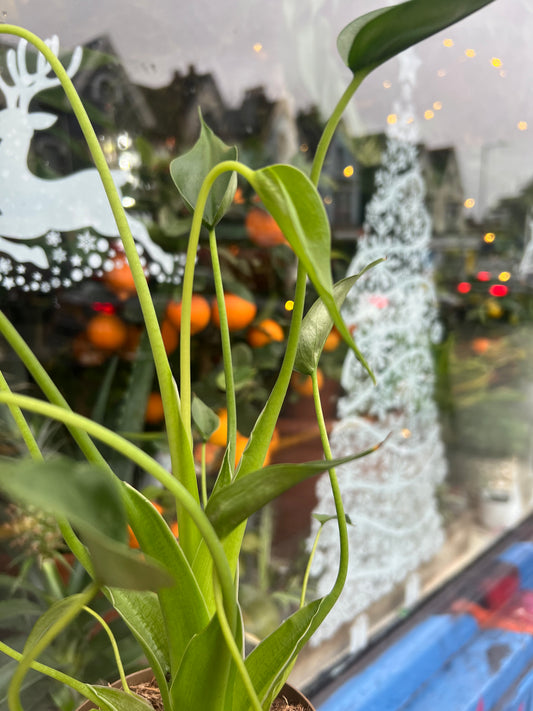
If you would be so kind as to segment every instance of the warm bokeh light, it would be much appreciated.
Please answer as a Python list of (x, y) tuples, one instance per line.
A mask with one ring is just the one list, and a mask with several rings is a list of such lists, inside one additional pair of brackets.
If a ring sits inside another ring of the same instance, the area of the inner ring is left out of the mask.
[(491, 63), (494, 67), (498, 68), (502, 66), (502, 61), (500, 58), (494, 57), (491, 59)]
[(472, 287), (470, 283), (468, 282), (460, 282), (457, 286), (457, 291), (462, 294), (465, 294), (470, 292)]
[(498, 279), (503, 282), (509, 281), (509, 280), (511, 277), (511, 273), (507, 271), (503, 271), (499, 274)]
[(491, 278), (491, 273), (488, 271), (479, 271), (477, 275), (477, 279), (480, 281), (486, 282), (490, 280)]
[(410, 438), (411, 436), (411, 432), (409, 429), (405, 428), (403, 429), (402, 430), (402, 436), (406, 439)]
[(475, 205), (475, 199), (471, 198), (467, 198), (464, 202), (464, 207), (468, 209), (470, 209), (474, 207)]
[(442, 109), (442, 102), (440, 101), (435, 101), (433, 104), (433, 108), (438, 111)]
[(465, 50), (465, 54), (468, 58), (472, 58), (476, 56), (476, 53), (474, 49), (473, 49), (470, 48)]
[(520, 131), (524, 131), (527, 130), (528, 126), (528, 122), (522, 120), (518, 122), (517, 127)]
[(309, 149), (308, 145), (306, 143), (302, 143), (300, 146), (300, 151), (303, 152), (307, 152)]
[(484, 236), (483, 238), (484, 242), (489, 243), (487, 244), (493, 243), (496, 237), (494, 233), (492, 232), (487, 232)]
[(389, 114), (387, 117), (387, 123), (390, 125), (392, 125), (396, 123), (398, 119), (398, 118), (396, 114)]
[(489, 288), (489, 292), (491, 296), (498, 297), (502, 297), (508, 294), (508, 287), (502, 284), (494, 284)]
[(326, 196), (325, 196), (323, 200), (326, 205), (330, 205), (333, 203), (333, 199), (332, 196), (328, 195)]
[(262, 48), (263, 50), (263, 45), (260, 43), (255, 43), (253, 46), (253, 50), (257, 53), (261, 52)]
[(426, 110), (424, 113), (424, 118), (427, 120), (431, 120), (433, 117), (434, 119), (434, 112), (431, 110)]
[(348, 178), (354, 175), (354, 166), (352, 165), (348, 165), (344, 168), (343, 173), (344, 177)]
[(443, 45), (446, 47), (453, 47), (454, 45), (454, 41), (450, 38), (445, 38), (443, 41)]
[(294, 308), (294, 301), (292, 300), (287, 300), (284, 306), (286, 311), (292, 311)]
[(392, 84), (390, 81), (386, 80), (382, 82), (382, 84), (384, 88), (388, 89), (391, 88)]
[(437, 76), (441, 78), (446, 76), (447, 73), (445, 69), (439, 69), (437, 72)]

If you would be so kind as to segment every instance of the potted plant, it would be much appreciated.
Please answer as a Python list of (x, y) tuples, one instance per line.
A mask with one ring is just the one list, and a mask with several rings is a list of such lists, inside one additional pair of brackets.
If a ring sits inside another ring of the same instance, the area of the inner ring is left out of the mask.
[[(172, 473), (126, 438), (72, 411), (37, 359), (4, 315), (0, 313), (0, 330), (44, 393), (43, 401), (12, 393), (4, 376), (0, 376), (0, 401), (7, 404), (29, 451), (29, 458), (4, 459), (0, 468), (0, 485), (8, 496), (55, 514), (67, 546), (90, 575), (90, 582), (82, 591), (57, 601), (37, 620), (21, 654), (0, 641), (0, 650), (19, 662), (10, 684), (8, 702), (10, 711), (21, 711), (20, 690), (27, 672), (33, 668), (75, 689), (101, 711), (142, 711), (151, 708), (150, 703), (130, 690), (117, 655), (121, 689), (89, 684), (44, 665), (38, 658), (73, 619), (84, 612), (97, 613), (89, 607), (97, 595), (104, 594), (128, 626), (145, 653), (165, 711), (195, 708), (240, 711), (269, 709), (283, 687), (301, 649), (328, 614), (343, 588), (348, 562), (346, 518), (334, 466), (369, 453), (357, 453), (340, 460), (332, 460), (321, 408), (317, 372), (321, 350), (333, 325), (373, 378), (341, 317), (340, 306), (360, 274), (333, 284), (330, 269), (330, 227), (317, 186), (330, 140), (349, 100), (370, 71), (397, 53), (487, 4), (490, 0), (410, 0), (399, 5), (375, 10), (349, 24), (338, 37), (338, 49), (354, 76), (327, 123), (317, 149), (309, 177), (291, 165), (275, 164), (254, 171), (238, 161), (236, 149), (225, 145), (201, 121), (201, 135), (194, 147), (169, 166), (175, 184), (193, 213), (183, 285), (179, 375), (171, 372), (151, 295), (122, 205), (93, 129), (65, 69), (46, 43), (23, 28), (1, 24), (0, 32), (18, 36), (35, 45), (58, 76), (83, 130), (118, 226), (145, 321), (162, 400)], [(285, 236), (298, 260), (293, 312), (285, 353), (275, 384), (255, 424), (240, 460), (236, 462), (237, 422), (230, 335), (225, 308), (225, 293), (218, 261), (216, 227), (233, 200), (238, 177), (248, 181)], [(238, 559), (247, 519), (282, 492), (328, 467), (340, 541), (338, 577), (327, 596), (307, 602), (304, 578), (300, 607), (245, 657), (239, 601)], [(198, 483), (193, 454), (193, 430), (205, 442), (220, 425), (217, 416), (191, 393), (190, 377), (191, 304), (197, 251), (202, 224), (208, 231), (220, 324), (226, 395), (226, 451), (213, 490), (208, 494), (203, 472)], [(263, 466), (279, 414), (294, 370), (309, 376), (326, 461)], [(179, 531), (179, 541), (149, 499), (118, 478), (94, 442), (103, 443), (158, 480), (175, 499)], [(65, 424), (86, 460), (78, 461), (58, 456), (45, 460), (23, 414), (26, 409)], [(311, 281), (319, 298), (304, 317), (307, 280)], [(141, 552), (128, 547), (128, 525), (138, 541)]]

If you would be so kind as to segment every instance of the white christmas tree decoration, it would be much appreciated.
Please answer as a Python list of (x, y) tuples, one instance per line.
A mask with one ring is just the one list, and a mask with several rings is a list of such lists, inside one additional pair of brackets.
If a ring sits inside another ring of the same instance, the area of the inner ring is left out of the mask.
[[(347, 583), (341, 598), (313, 640), (315, 644), (335, 634), (344, 624), (352, 624), (357, 615), (399, 583), (408, 584), (407, 596), (413, 597), (413, 571), (435, 554), (444, 541), (434, 490), (447, 474), (436, 406), (433, 399), (434, 367), (431, 348), (441, 337), (429, 251), (431, 221), (424, 204), (424, 184), (417, 158), (417, 132), (413, 114), (412, 97), (419, 61), (412, 48), (399, 57), (400, 97), (394, 107), (395, 122), (388, 126), (385, 154), (375, 180), (376, 191), (367, 207), (364, 231), (348, 273), (355, 274), (372, 261), (385, 256), (387, 260), (363, 275), (345, 302), (343, 314), (377, 379), (375, 387), (353, 354), (346, 356), (341, 381), (344, 391), (338, 407), (339, 419), (330, 438), (334, 458), (364, 450), (388, 438), (384, 445), (370, 456), (338, 468), (338, 473), (346, 509), (352, 523), (349, 529), (351, 559)], [(314, 563), (319, 595), (329, 591), (337, 571), (338, 536), (334, 521), (323, 529)], [(334, 511), (327, 477), (322, 477), (317, 484), (317, 512), (330, 514)]]

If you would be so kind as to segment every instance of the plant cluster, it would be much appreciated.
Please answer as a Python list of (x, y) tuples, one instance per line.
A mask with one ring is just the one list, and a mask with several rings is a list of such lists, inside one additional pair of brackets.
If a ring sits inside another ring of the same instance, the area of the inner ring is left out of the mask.
[[(0, 650), (19, 662), (8, 689), (9, 711), (21, 711), (20, 692), (29, 669), (35, 669), (76, 690), (103, 711), (147, 711), (149, 704), (129, 690), (118, 658), (122, 690), (87, 683), (38, 661), (47, 648), (84, 610), (97, 614), (90, 606), (102, 592), (124, 620), (142, 648), (157, 681), (165, 711), (196, 708), (224, 711), (268, 710), (288, 676), (301, 649), (328, 614), (343, 588), (348, 564), (347, 523), (334, 467), (370, 452), (357, 453), (340, 460), (332, 458), (321, 408), (317, 374), (320, 355), (333, 325), (373, 378), (340, 314), (341, 303), (361, 274), (332, 283), (330, 225), (317, 186), (329, 144), (348, 102), (370, 71), (406, 48), (485, 5), (489, 0), (410, 0), (399, 5), (376, 10), (350, 23), (338, 37), (339, 54), (354, 76), (327, 123), (317, 149), (309, 177), (293, 165), (277, 164), (253, 170), (239, 161), (236, 148), (224, 145), (202, 121), (201, 134), (193, 149), (171, 162), (171, 177), (192, 213), (181, 299), (179, 373), (171, 370), (158, 318), (122, 205), (94, 132), (66, 71), (47, 44), (23, 28), (2, 24), (0, 30), (30, 41), (43, 55), (60, 80), (86, 138), (117, 223), (143, 315), (160, 393), (171, 464), (171, 473), (127, 438), (73, 411), (13, 326), (0, 313), (0, 330), (44, 393), (44, 400), (13, 394), (3, 375), (0, 380), (0, 401), (8, 405), (31, 456), (1, 462), (0, 486), (11, 497), (55, 514), (66, 544), (91, 577), (88, 586), (56, 602), (37, 621), (21, 653), (1, 642)], [(237, 465), (236, 370), (233, 365), (226, 289), (221, 275), (216, 228), (234, 200), (239, 177), (250, 185), (287, 240), (298, 261), (291, 322), (279, 371)], [(238, 560), (247, 519), (289, 487), (328, 468), (340, 541), (339, 573), (329, 594), (307, 602), (305, 575), (299, 608), (245, 657), (240, 609)], [(226, 399), (227, 429), (225, 454), (212, 490), (208, 493), (203, 470), (198, 484), (193, 452), (194, 431), (205, 442), (220, 425), (216, 414), (192, 393), (191, 381), (191, 310), (198, 248), (202, 226), (207, 230), (218, 312)], [(326, 461), (263, 466), (294, 370), (310, 377), (316, 414)], [(116, 468), (126, 459), (159, 481), (176, 501), (179, 541), (149, 499), (117, 477)], [(83, 455), (84, 462), (57, 456), (45, 459), (23, 413), (25, 409), (65, 424)], [(319, 298), (304, 316), (308, 279)], [(128, 525), (138, 541), (141, 552), (128, 547)], [(115, 454), (105, 457), (96, 442)]]

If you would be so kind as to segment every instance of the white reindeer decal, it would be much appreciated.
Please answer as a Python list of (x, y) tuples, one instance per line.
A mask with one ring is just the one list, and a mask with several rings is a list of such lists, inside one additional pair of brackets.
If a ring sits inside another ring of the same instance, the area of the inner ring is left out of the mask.
[[(29, 72), (26, 57), (27, 41), (21, 40), (16, 50), (10, 49), (7, 53), (7, 66), (12, 83), (8, 83), (0, 76), (0, 90), (6, 99), (6, 108), (0, 111), (0, 236), (0, 249), (18, 262), (28, 262), (44, 270), (50, 265), (43, 247), (24, 245), (17, 241), (38, 238), (51, 231), (60, 232), (91, 228), (100, 235), (110, 238), (117, 238), (119, 234), (96, 168), (83, 170), (65, 177), (53, 179), (41, 179), (29, 170), (27, 162), (29, 147), (34, 131), (47, 129), (55, 123), (57, 116), (43, 112), (29, 112), (29, 105), (32, 98), (43, 90), (59, 85), (57, 77), (49, 75), (51, 68), (42, 55), (38, 56), (35, 71)], [(143, 222), (127, 216), (134, 237), (168, 275), (174, 270), (174, 259), (152, 241)], [(67, 70), (71, 78), (79, 68), (82, 57), (82, 47), (76, 47)], [(118, 188), (128, 181), (128, 175), (121, 170), (113, 171), (113, 178)], [(55, 36), (46, 42), (57, 56), (59, 47), (59, 39)]]

